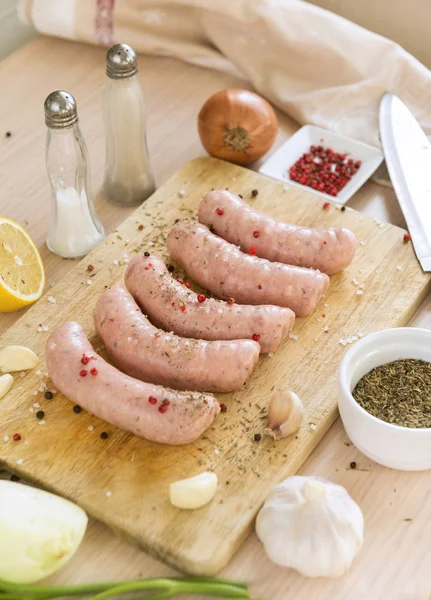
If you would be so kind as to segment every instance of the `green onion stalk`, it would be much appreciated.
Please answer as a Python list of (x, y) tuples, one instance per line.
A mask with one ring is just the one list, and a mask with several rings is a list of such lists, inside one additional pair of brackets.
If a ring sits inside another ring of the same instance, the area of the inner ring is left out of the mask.
[(40, 586), (15, 584), (0, 581), (0, 600), (47, 600), (55, 598), (87, 596), (87, 600), (103, 600), (124, 594), (135, 594), (132, 600), (165, 600), (188, 594), (189, 596), (198, 595), (219, 599), (253, 600), (249, 594), (246, 583), (217, 578), (164, 578), (142, 579), (133, 581), (111, 582), (57, 586)]

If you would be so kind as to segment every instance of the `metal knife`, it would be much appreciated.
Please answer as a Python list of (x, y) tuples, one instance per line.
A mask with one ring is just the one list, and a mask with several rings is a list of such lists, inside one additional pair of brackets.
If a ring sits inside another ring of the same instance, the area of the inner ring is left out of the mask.
[(379, 114), (380, 136), (387, 166), (391, 180), (409, 230), (417, 257), (424, 271), (431, 272), (431, 144), (427, 137), (409, 108), (396, 96), (390, 93), (386, 93), (381, 101)]

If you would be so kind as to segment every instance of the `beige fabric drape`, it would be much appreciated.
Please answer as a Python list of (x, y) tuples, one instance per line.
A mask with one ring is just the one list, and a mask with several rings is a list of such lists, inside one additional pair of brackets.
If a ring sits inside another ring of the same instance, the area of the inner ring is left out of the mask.
[(256, 89), (282, 110), (301, 123), (313, 123), (378, 146), (378, 105), (384, 91), (393, 91), (410, 106), (428, 134), (431, 135), (431, 72), (416, 59), (395, 43), (360, 27), (332, 13), (300, 0), (64, 0), (27, 0), (27, 15), (41, 32), (106, 45), (119, 41), (129, 43), (138, 51), (172, 56), (207, 67), (238, 71), (253, 84)]

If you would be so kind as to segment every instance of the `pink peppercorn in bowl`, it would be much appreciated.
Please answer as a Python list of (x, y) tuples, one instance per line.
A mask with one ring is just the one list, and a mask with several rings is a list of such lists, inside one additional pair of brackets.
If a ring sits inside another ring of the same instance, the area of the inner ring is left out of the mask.
[(376, 170), (383, 160), (383, 153), (379, 149), (318, 127), (308, 125), (303, 127), (284, 144), (260, 167), (259, 172), (278, 180), (284, 181), (293, 187), (297, 187), (338, 204), (345, 204), (369, 178)]

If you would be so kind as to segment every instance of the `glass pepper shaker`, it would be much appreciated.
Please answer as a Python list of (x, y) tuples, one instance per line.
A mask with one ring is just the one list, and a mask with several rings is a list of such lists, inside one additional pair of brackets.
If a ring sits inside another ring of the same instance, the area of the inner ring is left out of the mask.
[(44, 106), (47, 129), (46, 148), (46, 158), (47, 170), (52, 192), (52, 206), (50, 230), (47, 240), (47, 245), (51, 252), (66, 258), (76, 258), (84, 256), (105, 238), (104, 229), (96, 215), (91, 190), (87, 151), (85, 143), (78, 125), (78, 118), (76, 101), (70, 93), (63, 91), (54, 91), (46, 98)]
[(146, 112), (142, 90), (137, 75), (137, 61), (135, 51), (127, 44), (116, 44), (108, 50), (106, 60), (107, 83), (105, 88), (103, 108), (106, 138), (106, 162), (103, 192), (106, 198), (113, 203), (125, 206), (139, 205), (155, 191), (155, 181), (149, 159), (146, 136)]

